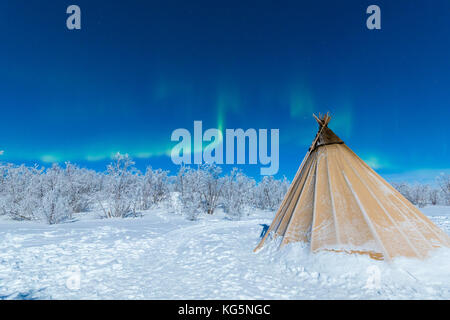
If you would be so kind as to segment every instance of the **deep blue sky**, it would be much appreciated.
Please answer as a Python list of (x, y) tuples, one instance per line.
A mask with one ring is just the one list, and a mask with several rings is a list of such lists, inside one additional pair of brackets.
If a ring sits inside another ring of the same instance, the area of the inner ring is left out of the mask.
[[(205, 128), (280, 128), (280, 174), (292, 178), (316, 132), (316, 123), (310, 115), (315, 112), (331, 111), (334, 117), (330, 126), (353, 150), (383, 175), (409, 180), (416, 179), (418, 172), (430, 179), (440, 172), (450, 168), (449, 132), (448, 125), (450, 113), (450, 4), (449, 0), (419, 1), (229, 1), (95, 1), (0, 0), (0, 149), (5, 151), (1, 161), (49, 163), (68, 160), (96, 169), (103, 169), (111, 154), (117, 151), (134, 155), (139, 164), (175, 170), (167, 154), (173, 144), (169, 138), (175, 128), (192, 128), (194, 120), (202, 120)], [(82, 31), (69, 31), (66, 27), (66, 7), (72, 4), (80, 5), (82, 12)], [(366, 28), (366, 7), (371, 4), (380, 5), (382, 15), (382, 30), (371, 31)], [(248, 174), (257, 175), (260, 167), (246, 166)]]

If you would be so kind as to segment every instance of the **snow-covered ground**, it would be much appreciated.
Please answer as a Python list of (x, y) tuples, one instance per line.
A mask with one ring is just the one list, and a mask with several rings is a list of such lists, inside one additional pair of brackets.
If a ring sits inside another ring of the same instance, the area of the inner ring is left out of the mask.
[[(293, 244), (280, 251), (270, 246), (257, 253), (253, 253), (261, 231), (261, 223), (270, 224), (274, 212), (256, 212), (240, 221), (229, 221), (221, 214), (201, 218), (193, 223), (178, 215), (160, 210), (144, 212), (143, 217), (123, 219), (98, 219), (92, 214), (82, 215), (74, 222), (50, 226), (36, 223), (0, 220), (0, 299), (217, 299), (450, 299), (450, 249), (437, 249), (430, 258), (424, 261), (402, 258), (390, 263), (372, 260), (364, 256), (325, 252), (312, 255), (300, 244)], [(450, 207), (429, 207), (422, 210), (439, 226), (450, 234)]]

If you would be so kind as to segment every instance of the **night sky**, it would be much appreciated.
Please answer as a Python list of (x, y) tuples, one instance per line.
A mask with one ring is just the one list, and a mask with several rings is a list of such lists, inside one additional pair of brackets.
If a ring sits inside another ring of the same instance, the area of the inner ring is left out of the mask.
[[(333, 117), (330, 126), (354, 151), (386, 178), (408, 180), (431, 180), (441, 172), (450, 170), (449, 128), (450, 104), (450, 6), (449, 0), (419, 1), (263, 1), (169, 1), (96, 1), (0, 0), (0, 149), (5, 151), (0, 160), (18, 163), (39, 163), (47, 166), (53, 162), (71, 161), (96, 170), (103, 170), (111, 155), (117, 151), (130, 154), (141, 168), (148, 165), (173, 171), (177, 168), (171, 163), (170, 150), (176, 143), (170, 141), (171, 132), (179, 127), (193, 130), (193, 120), (202, 120), (204, 128), (280, 129), (280, 170), (277, 176), (293, 177), (318, 128), (311, 113), (331, 111)], [(82, 13), (82, 30), (71, 31), (66, 28), (66, 8), (72, 4), (80, 5)], [(371, 3), (381, 7), (381, 30), (368, 30), (366, 9)], [(247, 165), (242, 169), (259, 180), (259, 166)]]

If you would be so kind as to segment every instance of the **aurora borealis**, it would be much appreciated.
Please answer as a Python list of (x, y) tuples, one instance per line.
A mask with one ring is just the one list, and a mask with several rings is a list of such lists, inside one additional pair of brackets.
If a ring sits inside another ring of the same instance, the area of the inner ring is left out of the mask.
[[(178, 128), (192, 129), (193, 120), (202, 120), (205, 128), (280, 129), (280, 174), (292, 178), (316, 132), (316, 124), (310, 114), (329, 111), (334, 115), (330, 126), (355, 152), (382, 174), (408, 179), (408, 173), (421, 171), (430, 179), (440, 171), (449, 169), (450, 158), (448, 121), (450, 114), (450, 21), (447, 17), (450, 7), (449, 1), (376, 1), (382, 11), (382, 30), (367, 30), (365, 9), (374, 1), (137, 1), (83, 1), (18, 0), (0, 1), (0, 149), (5, 151), (0, 161), (48, 163), (70, 161), (101, 170), (112, 154), (118, 151), (131, 154), (139, 164), (174, 170), (170, 157), (172, 131)], [(82, 12), (82, 30), (70, 31), (65, 27), (66, 9), (69, 4), (78, 4)], [(242, 166), (252, 176), (260, 171), (253, 166)]]

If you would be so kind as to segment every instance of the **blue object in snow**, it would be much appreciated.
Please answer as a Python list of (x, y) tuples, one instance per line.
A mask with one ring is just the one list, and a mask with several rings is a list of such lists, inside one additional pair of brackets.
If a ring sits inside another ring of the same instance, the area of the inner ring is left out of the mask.
[(265, 224), (261, 224), (259, 225), (263, 227), (263, 229), (260, 235), (260, 238), (263, 238), (265, 235), (269, 227), (269, 225)]

